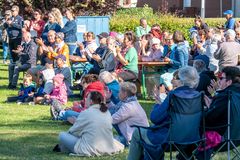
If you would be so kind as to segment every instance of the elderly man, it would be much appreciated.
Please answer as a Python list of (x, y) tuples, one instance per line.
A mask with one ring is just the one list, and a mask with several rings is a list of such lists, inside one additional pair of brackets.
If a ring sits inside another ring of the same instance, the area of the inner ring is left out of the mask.
[(48, 46), (53, 47), (55, 43), (55, 33), (57, 33), (53, 30), (50, 30), (48, 33), (47, 38), (48, 36), (48, 42), (45, 44), (41, 38), (37, 38), (36, 40), (36, 44), (37, 43), (39, 47), (38, 48), (38, 55), (40, 63), (40, 65), (38, 65), (35, 67), (31, 67), (28, 71), (28, 73), (32, 75), (33, 79), (33, 81), (37, 82), (37, 78), (38, 72), (44, 70), (45, 68), (46, 59), (48, 59), (47, 56), (47, 54), (49, 50), (48, 51)]
[(13, 5), (11, 10), (12, 14), (12, 17), (8, 19), (4, 25), (5, 28), (7, 28), (7, 30), (9, 38), (9, 49), (11, 57), (10, 56), (12, 62), (16, 62), (18, 59), (19, 57), (17, 56), (19, 55), (14, 52), (11, 50), (16, 50), (18, 46), (19, 45), (21, 44), (22, 36), (23, 18), (17, 14), (19, 14), (19, 7), (15, 5)]
[(226, 10), (223, 14), (225, 15), (227, 20), (224, 27), (226, 30), (230, 29), (234, 30), (235, 26), (235, 19), (233, 17), (233, 11), (231, 10)]
[(140, 27), (139, 25), (136, 29), (136, 35), (139, 39), (142, 35), (148, 34), (150, 32), (151, 28), (147, 23), (147, 20), (145, 18), (141, 18), (140, 21)]
[(29, 32), (25, 32), (23, 35), (23, 45), (19, 46), (18, 46), (17, 50), (14, 50), (12, 51), (19, 55), (19, 61), (18, 61), (15, 63), (11, 63), (9, 66), (9, 84), (8, 88), (10, 89), (14, 89), (16, 88), (19, 74), (19, 72), (23, 71), (27, 71), (30, 68), (36, 65), (36, 58), (37, 46), (31, 38), (31, 34)]
[(240, 44), (235, 41), (235, 37), (236, 35), (234, 30), (229, 29), (225, 34), (226, 40), (226, 42), (221, 43), (219, 47), (215, 53), (214, 52), (214, 56), (218, 61), (219, 59), (219, 71), (220, 71), (226, 66), (237, 66), (238, 62), (238, 56), (240, 52)]

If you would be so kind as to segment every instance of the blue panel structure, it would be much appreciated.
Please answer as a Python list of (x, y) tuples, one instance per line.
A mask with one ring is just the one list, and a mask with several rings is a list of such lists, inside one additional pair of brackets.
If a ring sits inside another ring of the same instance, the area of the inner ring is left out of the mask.
[[(109, 32), (109, 23), (110, 17), (108, 16), (78, 16), (74, 19), (76, 19), (77, 25), (77, 37), (79, 42), (83, 41), (83, 33), (88, 31), (92, 31), (96, 35), (100, 34), (102, 32)], [(65, 16), (63, 20), (65, 24), (67, 20)]]

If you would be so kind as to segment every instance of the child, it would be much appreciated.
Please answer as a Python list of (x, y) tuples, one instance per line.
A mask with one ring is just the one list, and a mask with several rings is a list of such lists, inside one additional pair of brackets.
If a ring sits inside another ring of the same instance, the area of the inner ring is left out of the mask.
[(29, 74), (28, 74), (24, 76), (23, 80), (23, 84), (21, 84), (21, 86), (20, 90), (18, 94), (18, 98), (17, 103), (19, 105), (26, 102), (31, 102), (33, 99), (34, 92), (35, 88), (32, 82), (32, 76)]
[(34, 101), (29, 103), (29, 105), (42, 104), (43, 104), (44, 100), (44, 91), (43, 93), (44, 89), (44, 83), (43, 78), (39, 78), (38, 83), (38, 87), (37, 91), (34, 95)]
[(63, 83), (64, 77), (62, 74), (58, 74), (53, 77), (53, 89), (50, 95), (48, 94), (45, 95), (46, 100), (51, 104), (51, 114), (54, 120), (58, 115), (58, 114), (61, 110), (62, 109), (62, 105), (65, 105), (67, 102), (67, 88), (64, 82)]
[(53, 88), (53, 78), (55, 75), (54, 69), (53, 66), (53, 61), (47, 58), (46, 59), (46, 63), (45, 65), (46, 69), (45, 69), (41, 72), (43, 76), (44, 81), (45, 83), (43, 92), (47, 94), (50, 94), (52, 92)]

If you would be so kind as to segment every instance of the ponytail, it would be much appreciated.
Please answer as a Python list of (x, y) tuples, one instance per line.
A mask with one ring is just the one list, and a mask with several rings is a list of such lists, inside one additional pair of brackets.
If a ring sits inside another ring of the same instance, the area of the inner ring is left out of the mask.
[(90, 98), (94, 104), (99, 104), (100, 106), (100, 111), (102, 112), (106, 112), (108, 109), (105, 102), (104, 98), (102, 94), (96, 91), (94, 91), (90, 93), (90, 95), (91, 93)]
[(105, 103), (101, 102), (100, 105), (100, 111), (102, 112), (106, 112), (108, 109)]

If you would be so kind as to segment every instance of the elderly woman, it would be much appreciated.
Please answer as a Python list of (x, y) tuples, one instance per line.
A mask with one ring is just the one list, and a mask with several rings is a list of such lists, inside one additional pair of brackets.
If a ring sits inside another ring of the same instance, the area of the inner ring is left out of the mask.
[(127, 146), (130, 142), (132, 138), (132, 134), (134, 130), (135, 129), (130, 126), (134, 125), (143, 126), (149, 126), (148, 120), (145, 112), (139, 103), (136, 97), (137, 88), (136, 88), (135, 84), (134, 84), (130, 82), (124, 82), (120, 84), (120, 90), (119, 97), (121, 101), (120, 105), (116, 105), (120, 108), (116, 108), (117, 111), (112, 115), (113, 123), (113, 124), (119, 135), (118, 138), (120, 142)]
[[(184, 98), (189, 97), (187, 98), (195, 97), (199, 92), (195, 90), (198, 84), (199, 80), (199, 76), (195, 68), (188, 66), (180, 69), (179, 70), (179, 78), (182, 85), (174, 90), (170, 91), (167, 97), (162, 104), (156, 104), (153, 109), (151, 113), (150, 118), (154, 126), (160, 125), (169, 120), (168, 109), (170, 106), (170, 100), (172, 95), (174, 94)], [(163, 126), (163, 127), (153, 131), (152, 130), (144, 129), (140, 129), (142, 137), (147, 144), (152, 145), (160, 145), (167, 141), (168, 135), (168, 133), (169, 129), (167, 125)], [(140, 160), (143, 153), (143, 148), (140, 144), (140, 136), (138, 130), (135, 130), (133, 134), (128, 157), (128, 160)]]
[(108, 110), (104, 102), (104, 96), (99, 92), (94, 91), (89, 94), (88, 93), (87, 102), (88, 109), (82, 112), (80, 117), (78, 116), (77, 120), (74, 124), (69, 130), (68, 132), (60, 132), (59, 137), (60, 144), (55, 147), (53, 151), (58, 151), (70, 153), (74, 153), (81, 156), (92, 156), (111, 155), (118, 152), (122, 151), (124, 148), (124, 146), (113, 138), (112, 127), (111, 123), (112, 121), (111, 115)]
[(61, 32), (59, 32), (55, 34), (55, 45), (54, 45), (52, 49), (52, 47), (48, 47), (49, 52), (48, 53), (48, 58), (53, 60), (56, 57), (61, 54), (65, 56), (66, 58), (66, 65), (69, 66), (70, 66), (69, 57), (69, 49), (67, 45), (67, 44), (64, 43), (64, 34)]
[(116, 56), (118, 60), (123, 66), (121, 70), (117, 73), (117, 76), (121, 79), (125, 81), (132, 80), (134, 80), (138, 78), (138, 55), (136, 50), (133, 45), (135, 41), (135, 38), (134, 33), (130, 32), (126, 32), (124, 35), (124, 44), (127, 50), (126, 54), (124, 56), (119, 52), (117, 52), (117, 56)]

